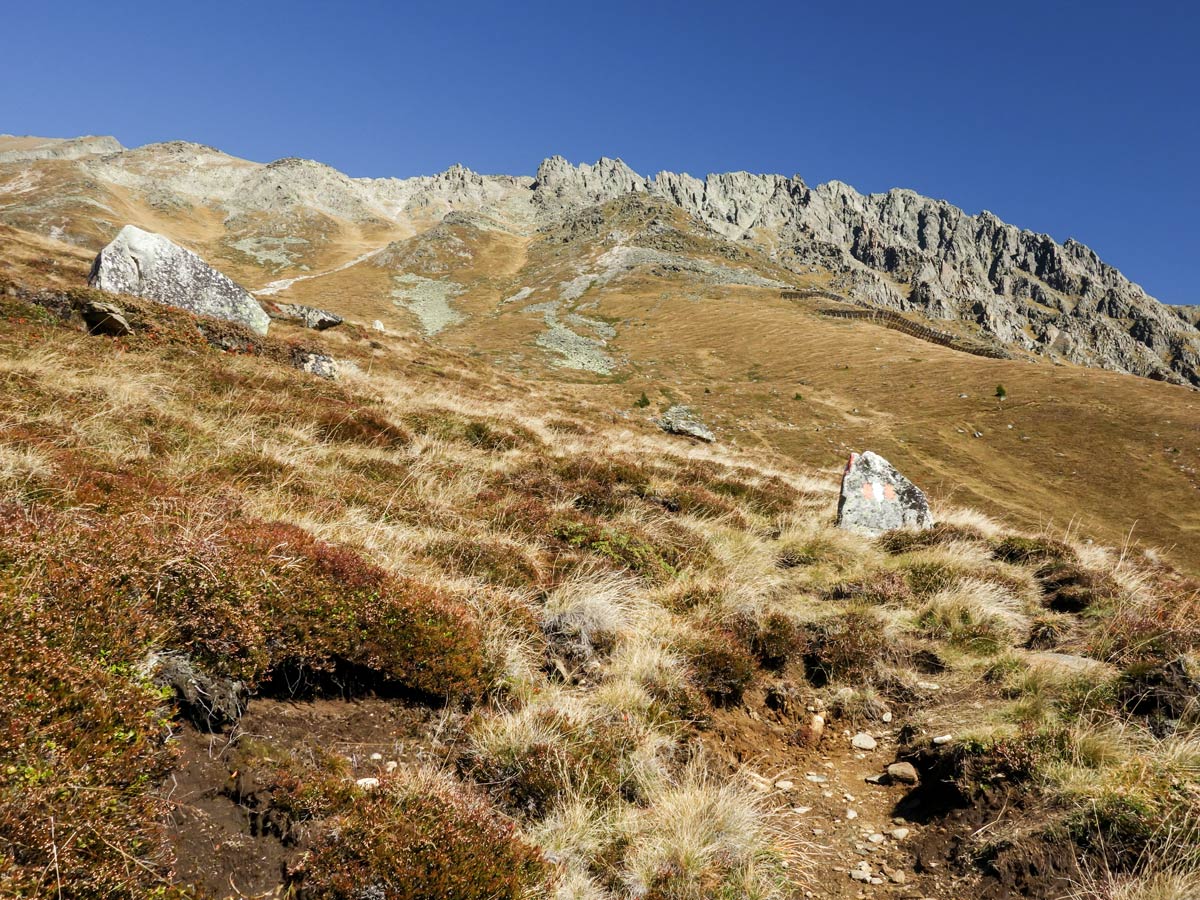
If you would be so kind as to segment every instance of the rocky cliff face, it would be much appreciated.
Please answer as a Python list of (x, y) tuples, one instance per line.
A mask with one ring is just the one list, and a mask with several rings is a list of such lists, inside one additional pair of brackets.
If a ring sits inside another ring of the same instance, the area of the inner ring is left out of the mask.
[(558, 156), (542, 163), (532, 187), (536, 206), (547, 213), (566, 206), (600, 202), (640, 190), (666, 198), (693, 214), (729, 240), (755, 243), (792, 271), (832, 270), (840, 289), (857, 301), (894, 309), (918, 311), (932, 318), (966, 320), (1008, 345), (1078, 363), (1200, 385), (1200, 333), (1184, 318), (1149, 296), (1085, 246), (1071, 239), (1060, 245), (1049, 237), (1009, 226), (987, 211), (973, 217), (950, 204), (903, 190), (866, 196), (837, 181), (810, 188), (798, 177), (729, 173), (699, 178), (666, 172), (643, 179), (617, 159), (573, 168)]

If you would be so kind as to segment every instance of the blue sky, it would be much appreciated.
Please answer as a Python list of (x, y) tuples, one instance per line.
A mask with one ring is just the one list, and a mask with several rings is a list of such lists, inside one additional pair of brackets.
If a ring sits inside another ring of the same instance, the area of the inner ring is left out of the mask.
[(543, 157), (557, 153), (577, 162), (618, 155), (642, 173), (744, 170), (802, 175), (811, 185), (836, 178), (867, 192), (905, 186), (975, 211), (985, 208), (1022, 227), (1081, 240), (1165, 302), (1200, 302), (1191, 269), (1200, 258), (1200, 10), (1185, 2), (1095, 3), (784, 3), (399, 3), (215, 2), (199, 4), (11, 0), (2, 12), (5, 51), (0, 79), (0, 132), (59, 136), (105, 132), (130, 145), (175, 138), (199, 141), (250, 159), (311, 156), (354, 175), (426, 175), (458, 162), (480, 171), (531, 174)]

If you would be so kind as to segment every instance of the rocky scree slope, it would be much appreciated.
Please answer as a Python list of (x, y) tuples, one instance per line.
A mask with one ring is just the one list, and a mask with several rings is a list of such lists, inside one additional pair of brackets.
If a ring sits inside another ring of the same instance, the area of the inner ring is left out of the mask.
[(307, 243), (324, 246), (341, 225), (398, 230), (403, 237), (436, 225), (447, 213), (481, 212), (498, 226), (522, 235), (558, 225), (568, 215), (624, 196), (643, 193), (669, 200), (711, 228), (721, 239), (767, 252), (778, 264), (795, 273), (830, 273), (835, 290), (859, 303), (966, 322), (1014, 348), (1072, 362), (1176, 382), (1200, 384), (1200, 336), (1193, 324), (1150, 296), (1082, 244), (1015, 228), (986, 211), (972, 217), (949, 203), (902, 190), (865, 196), (837, 180), (811, 188), (799, 177), (726, 173), (700, 178), (667, 172), (644, 178), (617, 158), (574, 166), (558, 155), (542, 162), (534, 178), (482, 175), (457, 165), (438, 175), (409, 178), (352, 178), (312, 160), (284, 159), (265, 165), (240, 160), (203, 145), (175, 141), (125, 151), (110, 137), (61, 142), (0, 138), (0, 221), (72, 239), (91, 232), (71, 226), (70, 217), (103, 217), (110, 233), (125, 225), (100, 204), (68, 210), (43, 194), (52, 186), (28, 183), (41, 165), (74, 166), (77, 191), (104, 193), (115, 187), (142, 197), (155, 212), (187, 217), (205, 209), (219, 213), (230, 247), (288, 236), (300, 246), (286, 248), (283, 262), (301, 264)]

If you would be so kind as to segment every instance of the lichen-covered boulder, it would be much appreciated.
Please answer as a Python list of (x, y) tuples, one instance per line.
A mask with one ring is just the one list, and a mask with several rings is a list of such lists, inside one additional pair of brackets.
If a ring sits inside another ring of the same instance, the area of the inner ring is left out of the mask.
[(163, 236), (127, 224), (96, 257), (89, 278), (92, 287), (108, 292), (131, 294), (202, 315), (238, 322), (260, 334), (266, 334), (269, 324), (269, 317), (252, 295), (229, 278), (210, 266), (196, 254), (175, 244)]
[(336, 360), (326, 354), (297, 348), (292, 355), (292, 362), (295, 367), (311, 374), (330, 380), (337, 380), (339, 373), (339, 367)]
[(688, 406), (677, 404), (668, 408), (657, 421), (660, 428), (669, 433), (692, 437), (702, 441), (711, 443), (716, 439), (712, 432)]
[(873, 452), (868, 451), (861, 454), (852, 454), (843, 475), (837, 518), (838, 527), (869, 535), (877, 535), (891, 530), (904, 528), (922, 530), (932, 527), (934, 523), (926, 496), (919, 488), (901, 474), (886, 460)]

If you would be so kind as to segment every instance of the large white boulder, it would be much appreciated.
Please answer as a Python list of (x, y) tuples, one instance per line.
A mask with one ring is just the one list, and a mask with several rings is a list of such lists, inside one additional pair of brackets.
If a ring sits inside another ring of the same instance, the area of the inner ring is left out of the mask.
[(930, 528), (934, 523), (926, 496), (920, 489), (900, 473), (885, 459), (870, 451), (852, 454), (843, 474), (837, 519), (838, 527), (870, 535), (878, 535), (890, 530), (904, 528), (920, 530)]
[(266, 334), (270, 319), (252, 295), (229, 278), (210, 266), (196, 254), (177, 245), (160, 235), (127, 224), (95, 258), (89, 280), (91, 286), (108, 292), (131, 294), (203, 315), (237, 322), (260, 334)]

